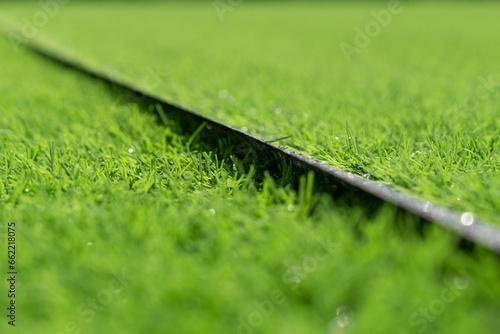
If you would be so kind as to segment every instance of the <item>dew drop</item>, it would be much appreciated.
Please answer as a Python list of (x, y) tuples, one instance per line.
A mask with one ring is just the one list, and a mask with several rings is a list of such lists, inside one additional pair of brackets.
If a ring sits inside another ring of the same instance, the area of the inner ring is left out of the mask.
[(209, 211), (209, 212), (213, 217), (216, 213), (216, 212), (212, 207)]
[(474, 218), (473, 214), (469, 212), (466, 212), (461, 215), (461, 221), (462, 225), (467, 226), (469, 226), (473, 224), (474, 222)]
[(87, 246), (91, 246), (92, 244), (93, 243), (89, 241), (87, 244)]
[(292, 204), (288, 205), (287, 209), (289, 210), (287, 211), (293, 211), (294, 209), (294, 205), (290, 205)]
[(352, 320), (352, 313), (347, 306), (343, 306), (336, 309), (336, 317), (331, 320), (328, 326), (328, 334), (335, 334), (346, 333), (346, 330), (350, 327)]

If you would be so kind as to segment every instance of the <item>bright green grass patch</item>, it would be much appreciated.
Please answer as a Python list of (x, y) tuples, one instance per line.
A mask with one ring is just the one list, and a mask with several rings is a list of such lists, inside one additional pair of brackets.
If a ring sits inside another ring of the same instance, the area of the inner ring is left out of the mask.
[[(361, 208), (346, 207), (341, 200), (315, 194), (311, 201), (299, 201), (309, 195), (278, 186), (269, 178), (263, 184), (257, 184), (231, 164), (224, 164), (200, 142), (187, 146), (188, 139), (159, 124), (154, 116), (133, 103), (125, 101), (106, 86), (77, 72), (58, 66), (23, 50), (14, 54), (5, 40), (0, 39), (0, 112), (0, 247), (4, 252), (0, 271), (6, 273), (6, 223), (16, 221), (18, 286), (16, 328), (8, 327), (5, 315), (0, 325), (1, 333), (237, 333), (241, 325), (257, 333), (328, 333), (328, 325), (341, 307), (347, 306), (352, 333), (425, 332), (490, 333), (500, 326), (498, 318), (500, 293), (498, 257), (481, 249), (469, 254), (458, 249), (456, 235), (439, 227), (427, 226), (424, 237), (418, 235), (414, 222), (399, 219), (389, 206), (369, 218)], [(5, 280), (1, 289), (0, 308), (5, 309), (8, 304)], [(462, 289), (449, 289), (455, 282)], [(267, 300), (277, 301), (271, 307)]]
[[(388, 10), (387, 2), (353, 3), (342, 2), (266, 3), (245, 1), (220, 17), (211, 2), (128, 4), (68, 3), (45, 26), (37, 28), (36, 37), (46, 36), (73, 51), (77, 58), (182, 105), (268, 140), (291, 135), (283, 144), (332, 165), (375, 180), (383, 181), (457, 210), (470, 211), (487, 220), (498, 222), (500, 180), (498, 147), (499, 143), (498, 93), (500, 86), (499, 46), (494, 42), (499, 27), (500, 5), (492, 2), (426, 3), (402, 1), (400, 13), (392, 15), (391, 22), (347, 61), (340, 47), (341, 43), (355, 44), (355, 29), (373, 21), (372, 11)], [(41, 8), (33, 6), (8, 9), (4, 15), (14, 24), (22, 27), (22, 16), (34, 24), (33, 17)]]

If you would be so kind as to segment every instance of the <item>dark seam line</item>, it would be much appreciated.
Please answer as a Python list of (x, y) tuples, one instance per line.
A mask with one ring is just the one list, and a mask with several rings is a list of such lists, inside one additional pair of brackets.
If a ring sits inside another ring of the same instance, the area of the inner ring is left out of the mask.
[(275, 140), (269, 141), (265, 141), (268, 143), (272, 143), (287, 139), (293, 137), (291, 136), (285, 136), (287, 137), (283, 137)]

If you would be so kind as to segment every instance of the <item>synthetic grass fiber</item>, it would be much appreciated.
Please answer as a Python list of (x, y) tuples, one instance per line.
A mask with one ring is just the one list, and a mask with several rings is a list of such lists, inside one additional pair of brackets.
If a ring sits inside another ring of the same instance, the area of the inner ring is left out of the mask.
[[(280, 143), (333, 166), (385, 183), (461, 212), (471, 212), (484, 220), (498, 222), (499, 194), (499, 156), (496, 150), (499, 144), (498, 91), (500, 85), (499, 52), (498, 43), (494, 43), (499, 26), (500, 4), (493, 2), (433, 2), (401, 1), (395, 10), (388, 2), (259, 2), (245, 1), (226, 10), (216, 9), (212, 2), (90, 3), (69, 2), (61, 7), (45, 26), (37, 26), (35, 15), (42, 10), (40, 5), (6, 7), (5, 13), (10, 22), (34, 38), (45, 37), (56, 42), (79, 58), (92, 63), (111, 75), (119, 76), (171, 101), (268, 140), (293, 136)], [(381, 14), (392, 10), (391, 16), (377, 34), (360, 37)], [(344, 53), (346, 44), (357, 48), (358, 52)], [(10, 35), (15, 46), (16, 36)]]
[[(212, 151), (194, 135), (180, 134), (176, 124), (161, 125), (152, 112), (98, 81), (50, 62), (20, 48), (16, 53), (7, 39), (0, 39), (0, 247), (4, 250), (1, 273), (7, 273), (7, 222), (16, 221), (18, 255), (17, 312), (16, 328), (8, 325), (6, 316), (0, 324), (1, 333), (100, 333), (104, 332), (163, 333), (437, 333), (493, 333), (499, 326), (499, 258), (482, 248), (462, 248), (456, 235), (434, 225), (420, 225), (405, 215), (403, 220), (390, 205), (370, 214), (360, 206), (346, 206), (342, 199), (316, 193), (305, 176), (297, 190), (287, 185), (287, 179), (263, 175), (258, 181), (247, 166), (222, 148)], [(238, 112), (236, 91), (223, 100), (217, 82), (232, 72), (228, 70), (212, 77), (216, 95), (211, 103), (219, 103), (229, 122), (243, 121), (251, 132), (250, 122), (275, 122), (276, 128), (267, 128), (269, 139), (275, 139), (294, 118), (283, 111), (263, 113), (262, 119)], [(98, 29), (97, 10), (114, 8), (117, 19), (120, 11), (140, 13), (141, 5), (68, 4), (45, 30), (56, 29), (61, 36), (72, 34), (61, 27), (88, 11), (97, 19), (86, 30)], [(172, 81), (166, 92), (183, 91), (194, 104), (202, 102), (190, 95), (203, 94), (189, 84)], [(177, 3), (173, 10), (183, 11), (185, 19), (207, 10), (199, 4), (187, 8)], [(130, 71), (131, 80), (146, 78), (141, 66), (120, 69), (121, 76)], [(232, 14), (243, 13), (259, 5), (244, 1)], [(6, 279), (0, 296), (0, 307), (8, 307)], [(90, 49), (84, 57), (100, 54), (90, 46), (90, 35), (87, 45), (82, 38), (80, 47)], [(197, 43), (184, 41), (192, 58), (203, 49), (193, 49)], [(489, 207), (482, 196), (477, 199), (474, 208)], [(259, 4), (293, 15), (284, 6)], [(309, 6), (296, 4), (307, 16)], [(363, 64), (362, 57), (372, 49), (365, 49), (358, 59)], [(169, 77), (173, 80), (176, 66), (172, 66)], [(114, 57), (103, 50), (99, 57)], [(289, 69), (302, 78), (296, 66)], [(75, 7), (73, 17), (64, 19)], [(105, 58), (93, 60), (106, 65)], [(250, 73), (258, 74), (260, 64)], [(322, 20), (312, 20), (313, 27)]]

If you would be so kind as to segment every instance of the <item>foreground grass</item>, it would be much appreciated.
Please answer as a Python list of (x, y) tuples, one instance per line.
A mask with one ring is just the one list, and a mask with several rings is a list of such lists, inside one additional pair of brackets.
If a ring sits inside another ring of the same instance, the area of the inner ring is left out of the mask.
[[(499, 83), (498, 43), (492, 43), (499, 28), (500, 5), (489, 2), (432, 3), (402, 2), (400, 13), (393, 15), (391, 21), (360, 53), (346, 59), (339, 46), (342, 42), (354, 45), (355, 29), (374, 20), (370, 13), (388, 9), (385, 2), (355, 3), (259, 3), (247, 1), (224, 13), (222, 21), (211, 3), (94, 4), (71, 3), (61, 7), (59, 13), (45, 26), (40, 28), (36, 38), (45, 35), (73, 51), (76, 56), (113, 75), (117, 75), (182, 105), (269, 140), (291, 135), (290, 139), (281, 143), (324, 162), (397, 187), (457, 210), (473, 212), (482, 218), (498, 223), (499, 192), (499, 156), (495, 148), (499, 145), (498, 90)], [(36, 6), (7, 8), (4, 15), (19, 26), (23, 16), (29, 18), (41, 8)]]
[[(346, 328), (352, 333), (425, 332), (490, 333), (500, 326), (498, 318), (500, 292), (498, 258), (480, 248), (469, 254), (457, 248), (457, 240), (453, 233), (428, 225), (422, 238), (411, 220), (398, 218), (390, 206), (369, 217), (361, 207), (344, 207), (342, 200), (311, 193), (304, 187), (298, 193), (288, 187), (277, 187), (271, 178), (258, 184), (231, 163), (225, 164), (202, 144), (180, 135), (170, 127), (160, 126), (154, 116), (134, 103), (125, 101), (101, 83), (22, 51), (13, 54), (5, 40), (0, 39), (0, 96), (0, 245), (5, 252), (7, 221), (17, 222), (17, 323), (15, 328), (8, 326), (5, 316), (0, 325), (1, 333), (252, 333), (346, 333), (339, 325), (353, 324)], [(7, 286), (2, 284), (0, 303), (3, 309), (7, 304)], [(0, 269), (7, 273), (5, 253)]]

